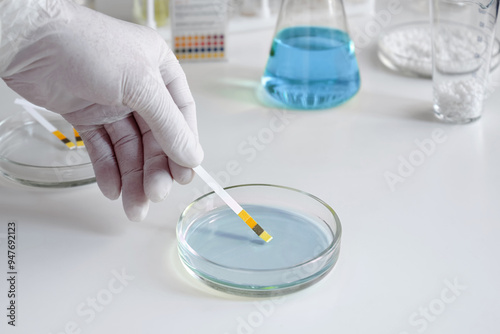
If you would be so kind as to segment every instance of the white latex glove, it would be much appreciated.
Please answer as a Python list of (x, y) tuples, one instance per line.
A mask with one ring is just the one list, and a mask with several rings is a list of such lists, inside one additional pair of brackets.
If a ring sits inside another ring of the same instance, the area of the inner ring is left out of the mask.
[(140, 221), (147, 215), (149, 200), (160, 201), (166, 197), (174, 180), (183, 184), (189, 182), (193, 176), (192, 168), (200, 164), (203, 158), (203, 152), (198, 140), (195, 104), (183, 72), (175, 56), (158, 34), (151, 29), (115, 19), (65, 0), (0, 0), (1, 39), (0, 44), (0, 75), (9, 87), (31, 102), (60, 114), (80, 132), (91, 158), (99, 187), (105, 196), (114, 200), (122, 194), (124, 208), (129, 220)]

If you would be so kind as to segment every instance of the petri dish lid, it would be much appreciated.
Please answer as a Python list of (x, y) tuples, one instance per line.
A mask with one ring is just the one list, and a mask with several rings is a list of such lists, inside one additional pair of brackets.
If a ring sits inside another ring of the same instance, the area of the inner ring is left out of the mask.
[[(386, 67), (394, 71), (402, 74), (428, 78), (432, 78), (432, 56), (431, 27), (429, 21), (417, 21), (394, 26), (381, 34), (378, 40), (378, 58)], [(500, 41), (495, 37), (493, 46), (490, 67), (490, 71), (494, 70), (500, 62)]]
[[(89, 156), (85, 148), (78, 148), (71, 150), (52, 134), (31, 117), (28, 113), (23, 111), (3, 120), (0, 124), (0, 172), (4, 177), (20, 184), (36, 187), (63, 188), (79, 186), (95, 182), (95, 176)], [(42, 110), (38, 112), (70, 140), (75, 143), (75, 139), (72, 126), (59, 115), (54, 113)]]
[(261, 239), (233, 212), (212, 192), (196, 200), (185, 209), (180, 218), (177, 227), (178, 250), (181, 261), (189, 273), (207, 285), (217, 290), (232, 294), (257, 297), (277, 296), (301, 290), (321, 280), (335, 265), (339, 256), (341, 231), (340, 221), (332, 208), (318, 198), (304, 192), (286, 187), (263, 184), (250, 184), (225, 188), (230, 194), (273, 238), (268, 244)]

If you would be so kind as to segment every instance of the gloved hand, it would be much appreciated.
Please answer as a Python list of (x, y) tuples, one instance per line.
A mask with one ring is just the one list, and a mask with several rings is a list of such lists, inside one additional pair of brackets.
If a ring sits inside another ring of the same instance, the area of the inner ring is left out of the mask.
[(189, 182), (193, 176), (192, 168), (200, 164), (203, 158), (203, 152), (198, 140), (195, 104), (187, 83), (185, 75), (173, 53), (157, 33), (151, 29), (115, 19), (65, 0), (0, 0), (1, 39), (0, 44), (0, 75), (9, 87), (31, 102), (60, 114), (80, 132), (91, 158), (99, 187), (106, 197), (116, 200), (122, 192), (123, 205), (129, 220), (141, 221), (148, 212), (149, 200), (160, 201), (166, 197), (174, 180), (182, 184)]

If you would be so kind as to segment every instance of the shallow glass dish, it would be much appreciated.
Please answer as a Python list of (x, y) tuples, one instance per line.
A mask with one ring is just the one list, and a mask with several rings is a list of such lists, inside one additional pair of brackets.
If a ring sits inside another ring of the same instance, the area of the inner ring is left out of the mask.
[(339, 218), (330, 206), (315, 196), (292, 188), (263, 184), (249, 184), (225, 188), (228, 192), (274, 239), (267, 243), (261, 239), (233, 212), (212, 192), (200, 197), (188, 206), (181, 215), (177, 227), (178, 250), (181, 261), (190, 274), (214, 289), (233, 294), (260, 297), (277, 296), (297, 291), (312, 285), (322, 278), (334, 267), (339, 255), (341, 235), (341, 226)]
[[(393, 27), (381, 34), (378, 40), (378, 57), (382, 63), (388, 68), (399, 73), (427, 78), (432, 78), (432, 55), (431, 26), (428, 21), (415, 22), (402, 24)], [(490, 71), (494, 70), (500, 62), (500, 41), (494, 38), (490, 67)], [(469, 47), (473, 48), (473, 45)]]
[[(26, 112), (19, 112), (0, 122), (0, 173), (9, 179), (21, 184), (38, 187), (62, 188), (78, 186), (95, 182), (95, 176), (90, 159), (85, 148), (78, 148), (71, 150), (51, 133), (43, 127)], [(75, 142), (73, 127), (59, 115), (51, 112), (39, 111), (39, 113), (66, 136), (70, 140)]]

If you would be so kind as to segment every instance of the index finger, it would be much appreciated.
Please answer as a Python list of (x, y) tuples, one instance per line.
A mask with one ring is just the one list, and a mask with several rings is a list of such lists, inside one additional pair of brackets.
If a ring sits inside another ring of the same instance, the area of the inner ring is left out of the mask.
[(160, 72), (162, 79), (174, 102), (177, 106), (184, 117), (190, 128), (195, 135), (196, 139), (199, 140), (197, 124), (196, 107), (194, 99), (190, 90), (186, 76), (179, 62), (172, 51), (169, 48), (164, 54), (163, 58), (160, 64)]

